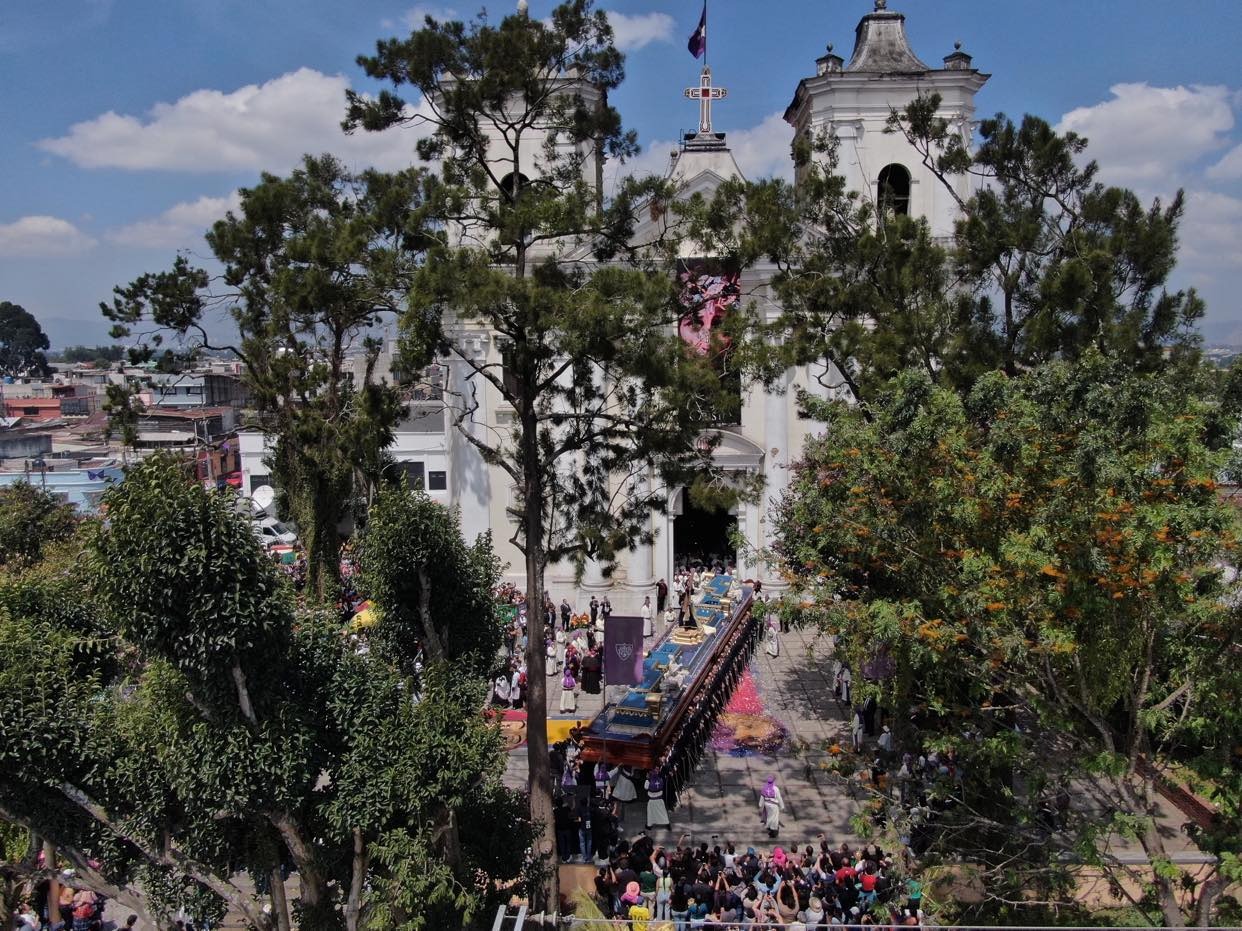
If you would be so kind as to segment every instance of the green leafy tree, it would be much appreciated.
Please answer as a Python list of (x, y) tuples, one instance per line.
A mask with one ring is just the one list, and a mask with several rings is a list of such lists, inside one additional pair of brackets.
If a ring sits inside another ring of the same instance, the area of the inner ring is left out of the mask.
[(24, 308), (8, 301), (0, 301), (0, 376), (38, 376), (50, 373), (45, 354), (50, 345), (49, 340), (35, 317)]
[[(372, 506), (358, 552), (361, 587), (382, 612), (383, 620), (372, 637), (378, 647), (409, 674), (420, 651), (429, 663), (449, 663), (459, 670), (487, 678), (501, 643), (502, 630), (491, 593), (500, 573), (488, 535), (481, 538), (468, 547), (461, 536), (457, 515), (422, 493), (411, 493), (397, 488), (382, 490)], [(473, 618), (471, 624), (452, 624), (450, 618)]]
[[(308, 556), (308, 585), (320, 596), (331, 592), (339, 576), (340, 523), (375, 482), (402, 408), (397, 388), (374, 377), (380, 346), (370, 331), (403, 308), (413, 257), (410, 244), (419, 240), (417, 217), (421, 178), (417, 172), (352, 174), (330, 156), (308, 157), (287, 179), (265, 174), (259, 186), (241, 192), (241, 211), (218, 222), (206, 236), (214, 256), (224, 265), (223, 286), (179, 256), (171, 271), (145, 275), (116, 290), (112, 303), (100, 306), (114, 325), (114, 337), (135, 337), (150, 355), (172, 334), (182, 357), (204, 349), (228, 351), (243, 362), (246, 381), (258, 408), (258, 423), (274, 440), (270, 463), (284, 513), (295, 521)], [(237, 345), (215, 346), (207, 336), (211, 310), (226, 308), (241, 335)], [(361, 350), (361, 371), (352, 372), (350, 355)]]
[[(434, 547), (439, 571), (476, 591), (446, 602), (434, 598), (432, 625), (455, 649), (453, 659), (428, 664), (421, 680), (421, 701), (413, 700), (410, 675), (379, 651), (357, 652), (331, 618), (312, 611), (295, 612), (294, 602), (228, 494), (206, 490), (188, 478), (180, 462), (157, 456), (134, 468), (107, 496), (108, 515), (87, 552), (93, 586), (84, 598), (80, 555), (0, 579), (0, 761), (0, 817), (49, 839), (88, 885), (169, 926), (178, 908), (214, 921), (229, 910), (257, 928), (355, 929), (360, 927), (453, 928), (494, 907), (499, 888), (515, 880), (529, 836), (514, 813), (521, 800), (500, 784), (503, 762), (500, 734), (479, 714), (487, 688), (470, 651), (494, 646), (500, 627), (489, 600), (497, 569), (486, 543), (467, 549), (453, 521), (430, 522), (426, 530), (457, 535)], [(297, 868), (300, 895), (287, 902), (280, 873), (285, 864)], [(514, 828), (502, 833), (481, 829), (494, 817)], [(404, 616), (400, 601), (380, 600), (394, 619)], [(466, 602), (480, 609), (471, 616), (445, 613)]]
[(44, 545), (67, 540), (73, 535), (77, 522), (73, 506), (60, 501), (53, 495), (26, 482), (19, 482), (0, 488), (0, 566), (9, 567), (28, 565), (42, 559)]
[[(1163, 925), (1207, 924), (1226, 882), (1236, 880), (1239, 828), (1235, 749), (1242, 678), (1233, 659), (1242, 654), (1242, 622), (1223, 566), (1234, 561), (1239, 541), (1233, 508), (1219, 497), (1217, 481), (1229, 457), (1219, 406), (1198, 401), (1165, 376), (1138, 374), (1089, 350), (1077, 365), (1055, 363), (1011, 380), (998, 372), (981, 377), (965, 398), (918, 373), (905, 373), (875, 397), (870, 421), (856, 408), (836, 407), (824, 437), (810, 441), (778, 520), (776, 549), (791, 580), (807, 592), (798, 614), (837, 637), (838, 651), (857, 673), (858, 696), (873, 695), (894, 713), (899, 746), (954, 751), (965, 777), (932, 787), (932, 821), (918, 833), (928, 862), (966, 862), (979, 870), (990, 906), (1063, 905), (1074, 900), (1074, 863), (1103, 868), (1122, 890), (1143, 889), (1134, 904)], [(1174, 864), (1156, 819), (1157, 783), (1179, 762), (1213, 773), (1223, 819), (1198, 838), (1220, 861), (1197, 881)], [(1153, 869), (1133, 867), (1105, 843), (1117, 834), (1137, 840)], [(912, 830), (909, 812), (897, 808), (889, 814), (904, 831)], [(1076, 802), (1058, 816), (1056, 798), (1063, 791)], [(867, 680), (865, 673), (891, 666), (891, 674)]]
[[(678, 315), (672, 235), (635, 243), (636, 217), (671, 202), (673, 193), (659, 179), (625, 181), (606, 199), (599, 179), (604, 157), (623, 160), (638, 149), (607, 96), (623, 79), (623, 64), (605, 15), (586, 0), (558, 4), (545, 22), (521, 12), (498, 21), (438, 22), (431, 18), (408, 38), (381, 41), (374, 55), (358, 59), (369, 76), (421, 96), (417, 108), (389, 90), (372, 99), (352, 94), (345, 127), (377, 131), (410, 123), (431, 131), (417, 142), (419, 156), (436, 164), (427, 175), (423, 209), (431, 232), (411, 284), (402, 330), (407, 367), (414, 370), (440, 357), (464, 375), (449, 406), (460, 435), (516, 489), (514, 543), (525, 557), (527, 601), (542, 604), (544, 571), (550, 562), (597, 560), (606, 565), (634, 542), (651, 542), (650, 515), (666, 501), (668, 485), (703, 460), (693, 438), (714, 419), (720, 380), (707, 359), (692, 357), (675, 335)], [(535, 894), (537, 905), (553, 911), (558, 905), (547, 738), (542, 612), (528, 614), (529, 788), (532, 818), (543, 828), (537, 852), (547, 880)], [(513, 411), (512, 426), (480, 430), (475, 423), (483, 391)], [(474, 344), (482, 333), (500, 350), (480, 357)], [(669, 208), (669, 231), (677, 224)]]
[[(374, 855), (387, 869), (366, 926), (388, 928), (448, 927), (450, 916), (467, 921), (481, 918), (499, 903), (495, 891), (472, 877), (515, 879), (528, 864), (527, 851), (533, 836), (521, 797), (503, 790), (496, 778), (504, 766), (497, 732), (479, 738), (492, 663), (502, 641), (503, 625), (492, 594), (499, 577), (499, 567), (487, 535), (468, 546), (462, 537), (457, 515), (422, 493), (393, 488), (382, 490), (374, 501), (359, 547), (360, 587), (379, 611), (381, 622), (369, 631), (370, 650), (386, 657), (414, 686), (428, 688), (406, 732), (412, 754), (435, 755), (444, 767), (416, 789), (434, 815), (435, 831), (418, 833), (403, 825), (376, 838)], [(362, 788), (374, 782), (367, 753), (361, 753), (356, 776)]]
[[(184, 852), (172, 847), (161, 851), (158, 844), (143, 850), (105, 825), (88, 807), (96, 804), (85, 788), (102, 792), (98, 781), (123, 751), (102, 699), (104, 682), (116, 674), (115, 657), (107, 648), (116, 633), (104, 624), (83, 596), (81, 566), (84, 555), (80, 539), (66, 551), (49, 553), (44, 561), (15, 574), (10, 568), (0, 575), (0, 630), (2, 709), (0, 716), (0, 757), (5, 761), (0, 786), (0, 820), (23, 828), (49, 842), (62, 862), (75, 869), (77, 884), (102, 893), (145, 916), (159, 927), (169, 927), (177, 906), (198, 904), (175, 877), (183, 876), (176, 861)], [(216, 916), (219, 910), (195, 910), (198, 915)], [(130, 746), (132, 754), (145, 752)]]
[[(1138, 370), (1193, 369), (1201, 339), (1194, 325), (1205, 309), (1194, 291), (1168, 291), (1184, 208), (1183, 196), (1145, 206), (1132, 191), (1100, 184), (1095, 162), (1082, 163), (1088, 142), (1073, 133), (1059, 134), (1040, 118), (1028, 115), (1018, 126), (1002, 114), (981, 123), (979, 147), (972, 152), (960, 133), (938, 114), (940, 97), (927, 94), (891, 116), (888, 131), (902, 134), (960, 208), (953, 242), (938, 242), (926, 221), (883, 210), (849, 189), (837, 169), (837, 143), (828, 135), (800, 138), (793, 147), (798, 181), (729, 182), (694, 213), (696, 237), (746, 266), (765, 260), (775, 264), (772, 286), (782, 308), (775, 320), (752, 319), (742, 346), (748, 370), (768, 381), (792, 365), (811, 365), (811, 375), (840, 395), (867, 402), (898, 372), (914, 367), (939, 384), (965, 393), (984, 372), (999, 370), (1012, 375), (1053, 359), (1075, 360), (1092, 347), (1123, 360)], [(965, 200), (956, 191), (962, 174), (977, 182), (977, 193)]]
[(82, 346), (70, 346), (59, 353), (59, 360), (68, 363), (94, 363), (98, 365), (106, 365), (123, 361), (126, 357), (126, 347), (119, 345), (99, 345), (94, 347)]
[(39, 870), (37, 858), (41, 846), (33, 834), (22, 827), (0, 820), (0, 923), (7, 927), (14, 926), (14, 920), (23, 902), (30, 902), (38, 879), (43, 872)]
[(138, 425), (145, 408), (136, 386), (129, 384), (107, 384), (105, 391), (105, 397), (102, 407), (108, 418), (107, 432), (108, 438), (119, 437), (122, 443), (124, 458), (128, 461), (128, 451), (135, 449), (138, 441)]
[(1201, 339), (1195, 327), (1205, 307), (1194, 291), (1168, 292), (1166, 284), (1175, 264), (1179, 227), (1185, 210), (1182, 191), (1166, 206), (1158, 199), (1146, 207), (1132, 191), (1099, 183), (1097, 163), (1081, 159), (1089, 141), (1074, 133), (1058, 134), (1045, 120), (1028, 115), (1017, 125), (1002, 113), (981, 123), (978, 150), (969, 152), (964, 138), (937, 115), (940, 98), (927, 94), (890, 118), (890, 129), (903, 135), (950, 193), (953, 177), (968, 173), (979, 179), (979, 192), (967, 201), (957, 199), (962, 212), (953, 256), (955, 269), (975, 291), (970, 318), (992, 338), (976, 349), (990, 354), (994, 365), (1011, 374), (1050, 358), (1076, 358), (1092, 347), (1121, 358), (1138, 370), (1162, 369), (1167, 351), (1195, 358)]

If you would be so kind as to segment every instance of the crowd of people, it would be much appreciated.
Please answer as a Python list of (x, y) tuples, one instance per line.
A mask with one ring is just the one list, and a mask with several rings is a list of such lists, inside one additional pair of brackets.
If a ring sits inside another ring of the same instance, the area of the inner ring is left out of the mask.
[[(577, 711), (577, 698), (580, 693), (600, 694), (603, 683), (602, 634), (604, 620), (613, 612), (606, 598), (602, 604), (594, 599), (589, 614), (576, 614), (566, 599), (558, 606), (549, 595), (544, 597), (545, 635), (545, 673), (549, 681), (561, 685), (561, 696), (557, 709), (561, 714), (571, 714)], [(497, 590), (497, 596), (509, 617), (492, 684), (492, 704), (503, 709), (523, 709), (529, 684), (526, 656), (528, 647), (527, 616), (529, 608), (524, 595), (510, 583), (506, 583)]]
[[(602, 654), (605, 624), (615, 611), (607, 594), (593, 596), (581, 610), (564, 597), (558, 602), (551, 593), (544, 593), (543, 600), (545, 673), (549, 680), (561, 686), (561, 704), (548, 710), (565, 714), (576, 713), (578, 694), (599, 694), (603, 685), (603, 665)], [(529, 685), (527, 664), (529, 603), (525, 593), (511, 582), (503, 582), (494, 593), (508, 621), (492, 678), (491, 704), (502, 709), (521, 709), (525, 707)], [(713, 576), (734, 571), (729, 564), (718, 561), (714, 564), (679, 568), (671, 585), (662, 577), (653, 587), (651, 595), (645, 595), (639, 613), (644, 622), (644, 637), (654, 637), (661, 619), (667, 625), (682, 622), (689, 614), (690, 598), (697, 585)]]
[(681, 931), (700, 928), (717, 930), (773, 927), (801, 931), (843, 926), (919, 926), (922, 922), (923, 886), (909, 875), (905, 856), (895, 857), (873, 843), (854, 850), (847, 842), (835, 845), (820, 834), (813, 843), (763, 852), (727, 841), (689, 845), (685, 834), (671, 851), (643, 834), (631, 842), (621, 840), (599, 866), (594, 881), (594, 900), (606, 918), (628, 919), (634, 931)]
[[(834, 692), (847, 720), (850, 747), (872, 789), (889, 794), (909, 816), (911, 834), (895, 856), (872, 844), (856, 849), (818, 837), (814, 843), (762, 853), (726, 842), (667, 849), (656, 844), (646, 831), (668, 830), (681, 792), (693, 774), (715, 720), (756, 645), (772, 656), (779, 655), (783, 621), (765, 611), (761, 587), (756, 586), (759, 600), (752, 623), (715, 672), (719, 680), (709, 684), (665, 758), (650, 772), (583, 761), (576, 734), (551, 748), (557, 846), (561, 862), (595, 865), (595, 900), (606, 917), (629, 921), (634, 931), (761, 928), (815, 929), (839, 926), (919, 926), (922, 922), (922, 886), (908, 874), (911, 860), (919, 852), (936, 804), (933, 783), (962, 778), (954, 753), (900, 752), (882, 710), (870, 699), (855, 700), (853, 672), (838, 663), (833, 676)], [(561, 680), (563, 713), (575, 711), (577, 690), (598, 694), (603, 622), (613, 612), (607, 598), (595, 598), (580, 615), (565, 598), (559, 603), (545, 598), (547, 675)], [(495, 704), (521, 708), (525, 696), (526, 604), (521, 592), (507, 585), (500, 595), (514, 610), (494, 688)], [(689, 616), (693, 592), (725, 566), (680, 569), (670, 586), (661, 579), (652, 599), (643, 599), (644, 636), (656, 636), (658, 623), (679, 624)], [(757, 789), (759, 823), (773, 841), (778, 838), (785, 804), (775, 777)], [(647, 830), (634, 839), (622, 836), (623, 808), (629, 804), (644, 811)]]
[[(106, 897), (76, 884), (75, 873), (72, 869), (61, 871), (54, 882), (47, 877), (33, 887), (31, 899), (20, 903), (14, 913), (12, 926), (15, 931), (101, 931), (105, 926)], [(138, 920), (137, 915), (130, 915), (124, 924), (108, 922), (106, 926), (121, 931), (135, 928)]]

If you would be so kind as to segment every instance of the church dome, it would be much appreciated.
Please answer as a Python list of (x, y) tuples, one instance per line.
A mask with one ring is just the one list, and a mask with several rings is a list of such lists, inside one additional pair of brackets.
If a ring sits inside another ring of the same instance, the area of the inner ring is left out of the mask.
[(856, 41), (853, 55), (844, 70), (848, 72), (875, 73), (917, 73), (931, 70), (912, 50), (906, 35), (904, 14), (887, 10), (887, 0), (876, 0), (875, 10), (861, 19), (856, 31)]

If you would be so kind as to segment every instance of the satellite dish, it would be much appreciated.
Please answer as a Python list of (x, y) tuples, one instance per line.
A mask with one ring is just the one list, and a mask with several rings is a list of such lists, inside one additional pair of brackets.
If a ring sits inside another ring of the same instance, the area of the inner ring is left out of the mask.
[(265, 511), (273, 505), (275, 496), (274, 489), (270, 486), (265, 485), (258, 488), (253, 491), (251, 500), (253, 506), (257, 512)]

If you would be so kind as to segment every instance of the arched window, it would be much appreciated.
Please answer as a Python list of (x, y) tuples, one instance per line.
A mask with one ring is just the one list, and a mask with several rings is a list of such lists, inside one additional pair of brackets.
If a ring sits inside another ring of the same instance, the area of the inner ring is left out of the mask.
[(881, 214), (896, 215), (910, 215), (911, 173), (901, 164), (890, 164), (880, 171), (877, 184), (877, 203)]
[(529, 187), (531, 183), (525, 174), (521, 173), (509, 173), (502, 178), (500, 182), (501, 191), (506, 198), (512, 203), (520, 193), (522, 191)]

